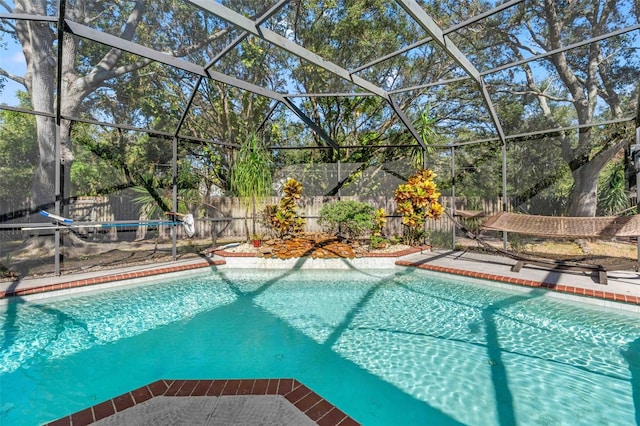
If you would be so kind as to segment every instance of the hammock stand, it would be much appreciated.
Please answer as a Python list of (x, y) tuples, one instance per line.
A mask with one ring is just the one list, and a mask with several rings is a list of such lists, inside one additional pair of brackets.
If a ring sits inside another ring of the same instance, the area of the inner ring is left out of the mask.
[[(640, 215), (628, 216), (593, 217), (564, 217), (531, 215), (500, 212), (492, 216), (481, 226), (482, 230), (502, 231), (539, 237), (571, 239), (587, 239), (621, 237), (640, 237)], [(550, 269), (582, 271), (596, 273), (600, 284), (607, 285), (607, 271), (620, 270), (633, 270), (638, 271), (638, 261), (627, 261), (609, 265), (584, 263), (564, 260), (554, 260), (519, 254), (495, 247), (485, 241), (479, 236), (468, 230), (456, 220), (450, 216), (453, 222), (465, 233), (467, 237), (476, 241), (484, 247), (516, 261), (511, 270), (518, 273), (525, 265), (533, 265)]]
[(469, 219), (484, 218), (486, 217), (486, 213), (484, 211), (480, 210), (470, 210), (456, 209), (454, 215), (463, 219)]

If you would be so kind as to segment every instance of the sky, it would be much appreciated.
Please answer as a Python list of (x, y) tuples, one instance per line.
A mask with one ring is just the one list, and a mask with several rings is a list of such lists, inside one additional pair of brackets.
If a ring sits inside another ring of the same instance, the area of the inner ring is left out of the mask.
[[(20, 76), (24, 76), (26, 69), (26, 63), (20, 45), (11, 38), (4, 36), (1, 43), (7, 43), (6, 48), (0, 48), (0, 68), (4, 69), (8, 72)], [(5, 104), (11, 106), (17, 106), (18, 102), (15, 95), (18, 90), (25, 90), (24, 87), (7, 78), (3, 82), (5, 86), (0, 93), (0, 104)]]
[[(26, 65), (21, 47), (14, 38), (8, 36), (5, 33), (0, 40), (0, 67), (10, 73), (20, 76), (24, 76), (26, 69)], [(24, 87), (8, 79), (4, 79), (0, 78), (5, 87), (0, 90), (0, 104), (12, 106), (18, 106), (18, 102), (16, 96), (16, 92), (20, 90), (24, 90)], [(640, 36), (635, 41), (636, 45), (640, 44)]]
[[(0, 41), (0, 67), (10, 73), (19, 76), (24, 76), (26, 69), (26, 65), (24, 57), (22, 53), (21, 47), (16, 40), (3, 32)], [(24, 87), (8, 79), (2, 79), (5, 88), (0, 89), (0, 104), (5, 104), (11, 106), (17, 106), (18, 102), (15, 95), (18, 90), (25, 90)], [(7, 0), (1, 12), (11, 12), (14, 8), (14, 0)]]

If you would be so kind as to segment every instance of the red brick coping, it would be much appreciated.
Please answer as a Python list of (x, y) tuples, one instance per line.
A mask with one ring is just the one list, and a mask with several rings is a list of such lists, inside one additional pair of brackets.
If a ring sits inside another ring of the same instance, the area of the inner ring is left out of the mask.
[(226, 263), (224, 260), (210, 260), (191, 264), (170, 266), (151, 270), (137, 271), (103, 276), (72, 281), (29, 288), (17, 288), (4, 291), (0, 290), (0, 299), (9, 297), (29, 295), (94, 285), (99, 284), (158, 275), (169, 273), (202, 268), (213, 266), (222, 265)]
[[(10, 289), (5, 291), (0, 290), (0, 299), (18, 296), (30, 295), (99, 284), (145, 277), (206, 267), (224, 265), (227, 261), (209, 259), (206, 261), (184, 265), (178, 265), (165, 267), (157, 269), (116, 274), (97, 277), (35, 287)], [(422, 246), (391, 253), (369, 253), (364, 255), (364, 257), (399, 257), (420, 252), (422, 250), (430, 248), (430, 246)], [(222, 257), (257, 257), (256, 253), (241, 253), (229, 252), (222, 250), (217, 250), (212, 253)]]
[(160, 380), (83, 410), (47, 424), (46, 426), (71, 426), (86, 425), (105, 418), (159, 396), (171, 397), (208, 396), (216, 397), (234, 395), (281, 395), (294, 405), (297, 409), (319, 425), (324, 426), (355, 426), (360, 424), (356, 421), (301, 383), (294, 379), (245, 379), (243, 380)]
[(542, 282), (518, 278), (509, 277), (498, 275), (464, 270), (453, 268), (427, 264), (418, 262), (412, 262), (399, 260), (394, 263), (400, 266), (415, 267), (421, 269), (482, 279), (535, 288), (541, 288), (552, 291), (569, 294), (601, 299), (635, 305), (640, 305), (640, 297), (590, 289), (576, 287), (546, 282)]
[[(403, 260), (396, 260), (395, 264), (399, 266), (412, 267), (439, 272), (476, 278), (535, 288), (542, 288), (552, 291), (606, 300), (635, 305), (640, 305), (640, 297), (597, 290), (588, 289), (551, 283), (477, 272), (416, 262), (411, 262)], [(213, 266), (224, 265), (226, 260), (209, 260), (185, 265), (177, 265), (157, 269), (124, 273), (66, 282), (38, 287), (0, 291), (0, 299), (16, 296), (28, 295), (118, 281), (138, 278)], [(399, 257), (417, 253), (431, 247), (423, 246), (408, 249), (393, 253), (369, 253), (364, 257)], [(213, 252), (217, 255), (225, 257), (257, 257), (255, 253), (237, 253), (222, 250)]]

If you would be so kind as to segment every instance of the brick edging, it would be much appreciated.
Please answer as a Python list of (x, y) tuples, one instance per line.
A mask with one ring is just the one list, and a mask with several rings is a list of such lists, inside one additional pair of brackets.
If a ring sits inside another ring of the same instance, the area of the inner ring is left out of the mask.
[(551, 291), (594, 298), (635, 305), (640, 305), (640, 297), (590, 289), (557, 284), (558, 283), (542, 282), (493, 274), (470, 271), (459, 269), (428, 264), (411, 262), (403, 260), (399, 260), (394, 263), (399, 266), (414, 267), (421, 269), (475, 278), (501, 282), (516, 285), (535, 288), (543, 288)]
[(141, 271), (130, 272), (83, 279), (60, 283), (22, 289), (18, 288), (12, 290), (0, 291), (0, 299), (14, 297), (37, 294), (74, 288), (125, 280), (145, 277), (189, 270), (222, 265), (226, 263), (224, 260), (214, 260), (182, 265), (177, 265)]
[[(543, 288), (551, 291), (588, 297), (635, 305), (640, 305), (640, 297), (604, 291), (575, 287), (553, 283), (536, 281), (493, 274), (483, 273), (453, 268), (406, 261), (400, 259), (394, 263), (399, 266), (414, 267), (421, 269), (494, 281), (534, 288)], [(225, 264), (226, 260), (210, 260), (186, 265), (178, 265), (143, 271), (139, 271), (109, 275), (29, 288), (0, 291), (0, 299), (30, 295), (119, 281), (158, 275)], [(390, 254), (380, 253), (372, 253), (364, 257), (399, 257), (417, 253), (429, 247), (422, 246)], [(257, 257), (252, 253), (236, 253), (217, 251), (216, 255), (231, 257)]]
[[(45, 293), (49, 292), (88, 286), (131, 279), (139, 278), (187, 270), (223, 265), (227, 262), (224, 259), (220, 260), (208, 260), (192, 264), (171, 266), (155, 269), (116, 274), (76, 280), (60, 283), (46, 285), (35, 287), (10, 289), (4, 291), (0, 290), (0, 299)], [(411, 254), (417, 253), (430, 247), (428, 246), (420, 246), (393, 253), (368, 253), (363, 257), (399, 257)], [(220, 257), (258, 257), (253, 253), (241, 253), (227, 252), (222, 250), (212, 252)]]
[(358, 426), (357, 422), (335, 406), (295, 379), (239, 379), (235, 380), (160, 380), (67, 416), (47, 424), (44, 426), (59, 426), (86, 425), (113, 415), (158, 396), (173, 397), (193, 397), (246, 396), (279, 395), (284, 397), (302, 413), (321, 426)]

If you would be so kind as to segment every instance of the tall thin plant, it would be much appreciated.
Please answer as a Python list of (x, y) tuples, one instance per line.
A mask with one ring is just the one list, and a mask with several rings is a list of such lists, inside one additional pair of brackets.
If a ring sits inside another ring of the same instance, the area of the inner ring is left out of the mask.
[(620, 212), (625, 211), (630, 205), (630, 200), (629, 195), (626, 189), (626, 184), (624, 164), (622, 162), (618, 162), (609, 167), (606, 174), (602, 177), (599, 183), (598, 202), (600, 209), (605, 215), (616, 215)]
[(413, 124), (418, 130), (425, 148), (419, 147), (412, 149), (411, 154), (411, 161), (414, 167), (420, 170), (424, 167), (425, 157), (435, 154), (436, 148), (431, 145), (437, 143), (438, 137), (436, 130), (437, 119), (430, 117), (430, 110), (428, 105), (425, 110), (421, 112), (417, 120)]
[(257, 134), (253, 131), (249, 135), (238, 151), (235, 160), (232, 170), (231, 184), (231, 188), (240, 199), (245, 209), (245, 228), (247, 241), (250, 237), (248, 222), (249, 208), (252, 207), (252, 234), (256, 234), (256, 211), (260, 210), (255, 206), (272, 193), (272, 167), (273, 161), (270, 153), (266, 150)]

